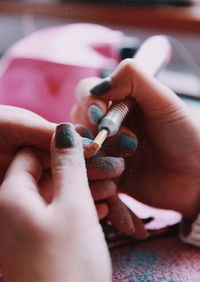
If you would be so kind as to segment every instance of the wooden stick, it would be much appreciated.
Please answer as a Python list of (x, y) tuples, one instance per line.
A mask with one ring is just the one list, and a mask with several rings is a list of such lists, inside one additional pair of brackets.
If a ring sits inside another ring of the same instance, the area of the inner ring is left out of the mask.
[(100, 149), (101, 146), (105, 140), (108, 135), (108, 134), (107, 130), (104, 129), (100, 131), (94, 140), (92, 144), (92, 147), (96, 150)]

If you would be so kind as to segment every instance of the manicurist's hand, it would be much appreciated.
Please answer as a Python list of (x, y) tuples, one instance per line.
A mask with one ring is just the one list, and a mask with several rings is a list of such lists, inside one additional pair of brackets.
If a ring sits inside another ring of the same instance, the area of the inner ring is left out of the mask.
[(102, 281), (111, 281), (111, 266), (107, 248), (101, 228), (99, 224), (93, 200), (89, 189), (83, 152), (80, 138), (71, 124), (60, 124), (57, 128), (51, 144), (51, 156), (53, 184), (53, 197), (49, 203), (41, 196), (42, 193), (40, 185), (43, 170), (41, 164), (38, 159), (30, 150), (26, 149), (21, 150), (16, 156), (9, 167), (1, 187), (0, 194), (0, 255), (5, 282), (41, 282), (64, 282), (68, 281), (72, 282), (83, 281), (87, 282)]
[[(133, 153), (136, 148), (136, 134), (138, 141), (138, 147), (135, 153), (126, 160), (126, 170), (119, 184), (118, 189), (128, 194), (140, 201), (155, 207), (171, 209), (181, 212), (186, 217), (193, 217), (199, 212), (200, 204), (200, 123), (187, 106), (169, 89), (154, 78), (144, 73), (131, 58), (122, 62), (109, 78), (105, 80), (94, 78), (86, 79), (81, 82), (77, 89), (78, 104), (74, 107), (72, 115), (74, 121), (83, 123), (95, 132), (98, 130), (95, 124), (107, 111), (110, 100), (116, 102), (128, 96), (132, 97), (135, 102), (135, 106), (126, 121), (118, 136), (107, 141), (107, 145), (110, 144), (110, 148), (117, 147), (119, 153), (121, 148), (126, 148), (128, 153)], [(109, 146), (106, 147), (110, 154)]]
[(28, 146), (36, 149), (38, 155), (45, 159), (45, 154), (49, 155), (49, 151), (50, 143), (53, 132), (55, 129), (55, 124), (49, 122), (38, 115), (30, 111), (16, 107), (3, 105), (0, 105), (0, 182), (1, 184), (4, 175), (10, 163), (17, 151), (25, 146)]

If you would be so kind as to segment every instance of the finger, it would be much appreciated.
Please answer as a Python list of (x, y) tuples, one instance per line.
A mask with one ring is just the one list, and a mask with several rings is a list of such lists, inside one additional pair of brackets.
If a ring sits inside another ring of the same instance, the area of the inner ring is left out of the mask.
[(91, 124), (89, 120), (87, 115), (85, 113), (80, 107), (78, 104), (75, 104), (72, 109), (70, 115), (72, 122), (78, 124), (76, 123), (80, 123), (82, 124), (88, 128), (93, 132), (97, 132), (97, 128), (96, 125)]
[(38, 193), (37, 184), (42, 174), (42, 167), (37, 157), (28, 149), (23, 149), (16, 155), (7, 171), (2, 187), (6, 187), (6, 189), (17, 190), (19, 190), (19, 186), (20, 188), (20, 192), (25, 190), (26, 191), (33, 191)]
[(86, 162), (87, 171), (88, 179), (91, 180), (110, 179), (118, 177), (122, 174), (125, 168), (124, 164), (124, 160), (122, 158), (110, 157), (93, 157), (95, 158), (88, 159)]
[(91, 158), (95, 156), (97, 152), (96, 153), (96, 149), (94, 149), (92, 145), (93, 142), (94, 141), (88, 138), (81, 138), (82, 146), (83, 146), (84, 154), (85, 159)]
[(94, 203), (93, 202), (88, 183), (82, 145), (81, 146), (81, 141), (79, 136), (76, 132), (73, 125), (69, 123), (64, 123), (58, 125), (56, 129), (56, 133), (53, 137), (51, 147), (52, 168), (52, 172), (54, 184), (54, 198), (53, 203), (59, 208), (63, 210), (66, 215), (68, 211), (72, 215), (78, 211), (87, 214), (88, 218), (92, 218), (95, 213)]
[(105, 101), (105, 102), (110, 100), (117, 101), (122, 99), (130, 95), (140, 106), (145, 116), (153, 118), (162, 118), (166, 119), (166, 114), (172, 116), (176, 111), (181, 109), (185, 109), (184, 103), (169, 89), (152, 76), (145, 73), (137, 64), (133, 59), (127, 59), (122, 61), (116, 69), (109, 78), (103, 80), (89, 91), (93, 96), (98, 97)]
[(91, 124), (97, 124), (100, 119), (104, 116), (106, 112), (108, 107), (108, 103), (104, 101), (100, 100), (96, 97), (90, 95), (89, 89), (99, 83), (100, 79), (98, 78), (89, 78), (87, 79), (83, 79), (78, 85), (76, 89), (76, 95), (78, 103), (83, 112), (87, 115), (90, 123), (91, 121)]
[(91, 139), (94, 139), (94, 136), (92, 132), (85, 126), (81, 124), (76, 124), (75, 127), (76, 132), (79, 133), (80, 136), (83, 137)]
[(106, 203), (98, 203), (97, 205), (96, 203), (96, 208), (99, 220), (101, 220), (107, 216), (109, 211), (108, 206)]
[(134, 224), (132, 218), (128, 209), (123, 202), (119, 199), (118, 195), (116, 195), (105, 201), (109, 204), (108, 205), (109, 209), (108, 218), (114, 227), (118, 229), (117, 230), (128, 235), (134, 235), (132, 234), (136, 231), (135, 230)]
[(55, 128), (55, 124), (49, 122), (43, 118), (36, 114), (30, 111), (23, 109), (11, 106), (6, 106), (2, 105), (0, 106), (1, 110), (0, 113), (1, 127), (2, 131), (5, 127), (5, 132), (9, 132), (9, 142), (13, 142), (14, 147), (23, 145), (34, 146), (45, 150), (49, 150), (51, 139), (53, 133)]
[(96, 149), (95, 151), (92, 145), (91, 147), (92, 141), (93, 143), (94, 136), (92, 132), (86, 127), (85, 126), (80, 124), (76, 124), (75, 127), (76, 132), (82, 137), (81, 139), (84, 152), (84, 155), (85, 159), (92, 157), (95, 155), (96, 155)]
[(137, 148), (138, 142), (136, 135), (130, 130), (127, 128), (122, 126), (119, 130), (117, 134), (111, 137), (108, 137), (105, 141), (102, 147), (107, 154), (120, 157), (125, 157), (132, 156), (135, 152)]
[(133, 223), (135, 227), (135, 231), (132, 235), (133, 238), (138, 239), (145, 239), (149, 237), (149, 233), (148, 232), (145, 228), (145, 226), (142, 220), (139, 218), (129, 209), (130, 214), (132, 218)]
[(92, 196), (95, 201), (103, 200), (104, 199), (109, 198), (116, 194), (116, 185), (113, 181), (108, 179), (109, 180), (105, 180), (95, 181), (90, 182), (90, 188)]
[(48, 204), (52, 202), (54, 192), (53, 188), (53, 184), (51, 172), (50, 170), (45, 170), (47, 171), (44, 171), (39, 183), (40, 189), (40, 193), (42, 197), (45, 201)]

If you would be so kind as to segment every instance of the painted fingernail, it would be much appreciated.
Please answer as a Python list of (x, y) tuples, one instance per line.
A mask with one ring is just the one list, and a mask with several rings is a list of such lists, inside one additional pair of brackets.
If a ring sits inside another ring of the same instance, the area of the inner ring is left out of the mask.
[(86, 127), (80, 124), (76, 124), (75, 127), (76, 131), (81, 135), (81, 137), (89, 138), (90, 139), (94, 139), (94, 136), (92, 132)]
[(97, 124), (100, 119), (102, 118), (103, 114), (102, 110), (97, 106), (95, 105), (91, 105), (88, 110), (88, 114), (89, 120), (92, 122), (90, 123)]
[(92, 144), (93, 142), (94, 141), (88, 138), (82, 138), (82, 141), (89, 143), (87, 144)]
[(96, 96), (101, 96), (105, 94), (105, 93), (111, 89), (111, 81), (109, 80), (104, 80), (104, 81), (100, 83), (93, 87), (90, 91), (91, 95)]
[(138, 142), (136, 138), (133, 138), (127, 135), (123, 134), (119, 135), (116, 139), (116, 143), (121, 149), (126, 150), (131, 152), (135, 152), (137, 147)]
[(73, 127), (73, 125), (69, 123), (61, 123), (63, 124), (59, 124), (56, 128), (56, 137), (55, 135), (56, 146), (59, 148), (67, 147), (65, 148), (75, 147), (76, 142), (75, 135)]

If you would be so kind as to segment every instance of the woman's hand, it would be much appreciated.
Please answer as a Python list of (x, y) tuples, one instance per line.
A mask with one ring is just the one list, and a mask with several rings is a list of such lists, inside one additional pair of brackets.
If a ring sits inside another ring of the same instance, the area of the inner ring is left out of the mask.
[[(135, 106), (124, 124), (128, 128), (124, 128), (126, 136), (121, 137), (121, 143), (115, 136), (113, 145), (111, 137), (106, 143), (119, 148), (126, 147), (128, 151), (133, 152), (134, 139), (130, 129), (135, 133), (138, 139), (138, 148), (135, 154), (127, 159), (126, 167), (126, 171), (118, 186), (120, 190), (149, 205), (166, 209), (172, 209), (180, 212), (187, 217), (194, 217), (200, 208), (200, 128), (199, 121), (182, 101), (170, 90), (159, 82), (154, 78), (147, 75), (138, 67), (131, 58), (122, 62), (110, 77), (106, 80), (101, 80), (97, 78), (84, 79), (79, 85), (77, 89), (78, 104), (74, 108), (72, 113), (73, 121), (85, 124), (95, 132), (97, 132), (97, 127), (94, 123), (100, 119), (107, 111), (110, 100), (117, 101), (129, 96), (133, 98), (135, 102)], [(111, 148), (107, 150), (111, 153)]]
[(43, 168), (37, 157), (29, 150), (25, 149), (19, 152), (12, 162), (7, 172), (0, 191), (0, 225), (1, 229), (0, 238), (0, 254), (4, 277), (5, 281), (10, 282), (32, 282), (37, 281), (60, 282), (68, 281), (72, 282), (83, 281), (89, 282), (98, 281), (111, 281), (111, 266), (108, 251), (101, 228), (99, 224), (95, 208), (89, 188), (86, 172), (85, 164), (81, 142), (79, 137), (71, 124), (62, 124), (57, 127), (56, 134), (52, 139), (51, 150), (52, 175), (54, 184), (53, 189), (53, 196), (49, 204), (41, 195), (42, 193), (40, 183), (43, 172)]
[(49, 151), (51, 139), (53, 133), (55, 129), (55, 124), (49, 122), (38, 115), (30, 111), (12, 106), (0, 105), (0, 169), (0, 184), (7, 169), (14, 156), (19, 149), (29, 146), (30, 147), (35, 148), (35, 152), (40, 158), (48, 162)]

